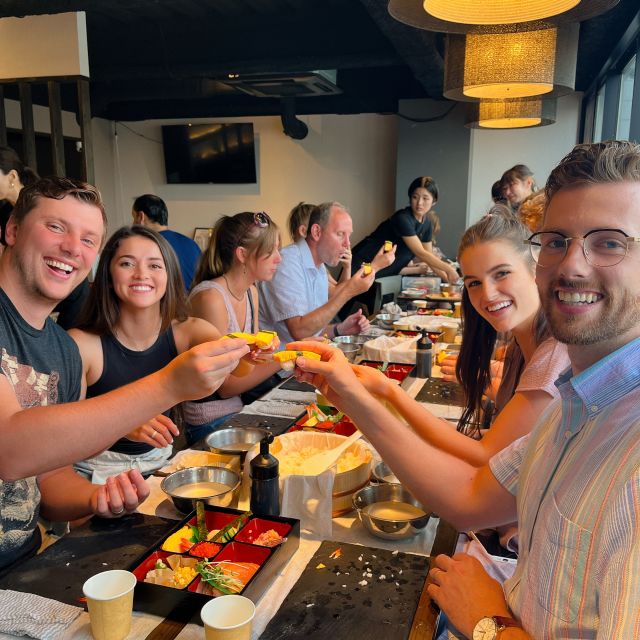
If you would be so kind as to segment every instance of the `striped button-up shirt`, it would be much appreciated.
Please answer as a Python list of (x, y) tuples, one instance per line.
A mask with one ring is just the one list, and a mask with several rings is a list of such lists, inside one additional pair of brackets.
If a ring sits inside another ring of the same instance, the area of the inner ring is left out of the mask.
[(640, 339), (636, 339), (574, 377), (569, 370), (557, 382), (562, 400), (550, 407), (535, 430), (492, 458), (491, 468), (498, 481), (517, 497), (520, 556), (516, 573), (505, 584), (505, 594), (511, 610), (535, 639), (640, 639)]

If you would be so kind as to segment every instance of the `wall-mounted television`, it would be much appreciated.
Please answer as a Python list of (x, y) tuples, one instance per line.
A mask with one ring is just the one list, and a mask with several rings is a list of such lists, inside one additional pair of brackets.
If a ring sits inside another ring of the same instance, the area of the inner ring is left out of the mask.
[(245, 184), (256, 183), (256, 169), (253, 125), (249, 123), (212, 123), (191, 125), (168, 125), (162, 127), (164, 156), (167, 180), (168, 184)]

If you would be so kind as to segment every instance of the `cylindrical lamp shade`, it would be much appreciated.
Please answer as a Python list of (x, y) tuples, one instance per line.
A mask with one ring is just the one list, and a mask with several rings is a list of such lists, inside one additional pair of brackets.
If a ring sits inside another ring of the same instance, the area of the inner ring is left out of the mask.
[(557, 96), (573, 91), (577, 56), (577, 38), (579, 25), (570, 25), (557, 29), (547, 29), (538, 31), (452, 35), (447, 36), (443, 95), (450, 99), (467, 101), (523, 98), (546, 94)]
[(465, 127), (473, 128), (506, 129), (535, 127), (553, 124), (556, 120), (556, 111), (557, 101), (554, 97), (545, 99), (537, 97), (530, 99), (500, 100), (494, 101), (481, 101), (477, 103), (469, 103), (467, 107)]
[[(606, 12), (618, 4), (619, 0), (430, 0), (389, 0), (388, 9), (391, 16), (399, 21), (414, 27), (427, 30), (448, 33), (486, 32), (493, 25), (507, 25), (518, 31), (545, 29), (556, 25), (578, 23)], [(541, 17), (525, 17), (537, 15)]]
[(426, 13), (440, 20), (455, 23), (485, 25), (508, 24), (541, 20), (567, 11), (579, 4), (580, 0), (485, 0), (481, 3), (476, 0), (424, 0), (423, 6)]

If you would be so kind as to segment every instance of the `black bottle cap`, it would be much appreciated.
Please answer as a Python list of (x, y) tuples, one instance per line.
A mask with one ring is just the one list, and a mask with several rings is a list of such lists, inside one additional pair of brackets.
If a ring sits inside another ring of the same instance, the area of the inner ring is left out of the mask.
[(271, 433), (263, 437), (260, 442), (260, 453), (251, 460), (250, 465), (250, 474), (252, 479), (263, 480), (268, 480), (279, 477), (279, 461), (269, 451), (269, 444), (275, 439)]

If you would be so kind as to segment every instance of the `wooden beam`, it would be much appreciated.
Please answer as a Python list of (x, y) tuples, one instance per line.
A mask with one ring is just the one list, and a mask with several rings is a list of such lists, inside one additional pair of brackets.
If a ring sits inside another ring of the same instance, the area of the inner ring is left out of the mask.
[(7, 146), (7, 137), (6, 116), (4, 98), (4, 87), (0, 84), (0, 146)]
[(79, 113), (79, 118), (81, 131), (83, 164), (82, 169), (83, 172), (82, 179), (91, 184), (95, 184), (93, 141), (91, 120), (89, 81), (85, 79), (77, 80)]
[(52, 152), (52, 159), (53, 171), (56, 176), (65, 176), (66, 174), (64, 151), (64, 142), (60, 90), (60, 86), (58, 82), (52, 80), (47, 83), (48, 88), (50, 121)]
[(31, 85), (25, 82), (19, 82), (22, 128), (22, 154), (21, 158), (23, 162), (37, 172), (37, 162), (35, 138)]

